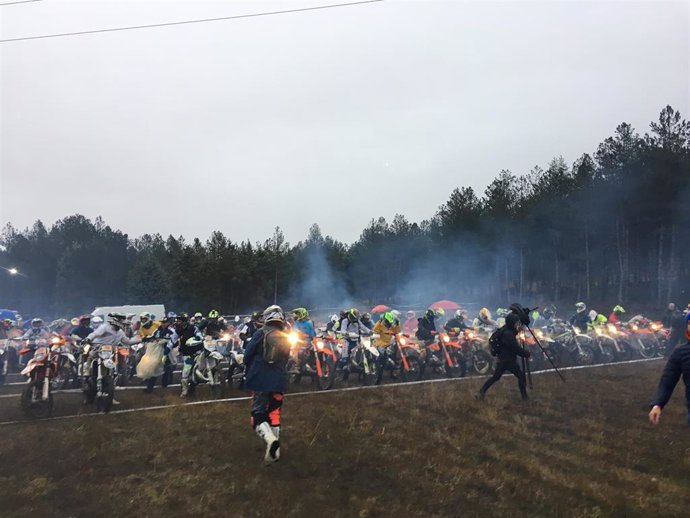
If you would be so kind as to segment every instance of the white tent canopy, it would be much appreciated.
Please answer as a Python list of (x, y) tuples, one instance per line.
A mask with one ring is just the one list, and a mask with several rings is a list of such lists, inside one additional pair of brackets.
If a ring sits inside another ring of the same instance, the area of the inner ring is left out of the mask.
[(146, 312), (152, 313), (156, 319), (160, 319), (166, 315), (164, 304), (151, 304), (149, 305), (128, 305), (118, 306), (96, 307), (91, 313), (92, 316), (100, 316), (104, 318), (110, 313), (133, 314), (132, 321), (137, 322), (141, 313)]

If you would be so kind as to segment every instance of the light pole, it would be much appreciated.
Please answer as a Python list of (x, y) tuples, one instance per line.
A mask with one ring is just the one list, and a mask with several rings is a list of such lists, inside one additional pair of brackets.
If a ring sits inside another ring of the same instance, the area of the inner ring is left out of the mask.
[(20, 276), (26, 277), (26, 275), (20, 272), (17, 268), (13, 267), (8, 268), (1, 266), (0, 267), (1, 268), (8, 272), (10, 276), (15, 276), (19, 275)]

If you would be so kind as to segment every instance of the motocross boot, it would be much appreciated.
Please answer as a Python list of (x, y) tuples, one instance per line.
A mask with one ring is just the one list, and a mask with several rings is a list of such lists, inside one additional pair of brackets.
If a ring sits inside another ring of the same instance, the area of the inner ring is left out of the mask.
[(188, 394), (189, 390), (189, 381), (186, 379), (182, 379), (181, 382), (181, 388), (182, 386), (180, 397), (182, 398), (186, 398)]
[(271, 426), (271, 430), (277, 439), (279, 439), (280, 433), (280, 426)]
[(264, 460), (267, 463), (272, 463), (278, 461), (280, 457), (280, 444), (279, 439), (275, 436), (269, 423), (265, 421), (256, 427), (256, 433), (263, 439), (266, 444), (266, 448)]

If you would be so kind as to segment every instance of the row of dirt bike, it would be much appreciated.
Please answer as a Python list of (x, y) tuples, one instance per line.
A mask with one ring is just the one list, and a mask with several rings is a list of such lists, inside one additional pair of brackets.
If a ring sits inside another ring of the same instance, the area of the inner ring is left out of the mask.
[[(591, 326), (587, 329), (581, 329), (564, 321), (556, 321), (548, 326), (535, 330), (533, 337), (531, 333), (523, 333), (522, 338), (526, 347), (532, 354), (530, 361), (534, 370), (549, 367), (549, 362), (542, 348), (556, 365), (586, 365), (626, 361), (638, 358), (649, 359), (663, 356), (668, 346), (670, 332), (659, 323), (645, 320), (634, 322)], [(542, 349), (537, 346), (536, 339), (541, 343)]]
[[(330, 390), (343, 372), (353, 375), (364, 385), (380, 384), (385, 372), (404, 382), (419, 381), (426, 377), (463, 377), (470, 373), (485, 375), (493, 371), (495, 361), (488, 344), (492, 329), (480, 328), (433, 335), (433, 339), (424, 342), (404, 334), (391, 335), (389, 344), (383, 347), (375, 347), (372, 341), (379, 341), (379, 335), (368, 336), (352, 334), (339, 339), (332, 333), (323, 332), (310, 342), (301, 343), (296, 339), (288, 365), (289, 382), (300, 383), (305, 376), (315, 381), (319, 390)], [(662, 356), (667, 346), (669, 331), (657, 323), (646, 321), (634, 323), (611, 324), (581, 330), (565, 321), (555, 320), (549, 325), (531, 332), (523, 332), (519, 337), (521, 343), (531, 353), (530, 366), (533, 371), (549, 368), (552, 362), (557, 366), (588, 365)], [(344, 353), (351, 343), (349, 354)]]
[[(16, 369), (17, 359), (30, 358), (26, 361), (20, 361), (21, 374), (27, 377), (27, 383), (21, 395), (21, 406), (26, 415), (33, 418), (44, 418), (52, 415), (55, 391), (79, 387), (84, 391), (85, 404), (94, 404), (97, 411), (109, 412), (113, 404), (115, 387), (129, 385), (136, 374), (142, 381), (149, 377), (166, 375), (164, 364), (168, 364), (169, 376), (178, 359), (177, 351), (167, 339), (156, 339), (129, 346), (85, 343), (78, 343), (54, 333), (49, 339), (29, 341), (14, 339), (0, 341), (0, 361), (4, 380), (11, 370)], [(198, 384), (207, 384), (215, 396), (226, 380), (239, 387), (244, 377), (243, 349), (227, 335), (218, 339), (205, 338), (202, 350), (196, 355), (187, 382), (192, 391)], [(227, 377), (223, 375), (222, 364), (226, 359), (229, 367)], [(146, 365), (154, 368), (146, 370)]]
[[(322, 330), (312, 341), (301, 341), (295, 333), (291, 333), (292, 348), (287, 370), (289, 382), (298, 383), (309, 377), (319, 390), (330, 390), (338, 379), (358, 380), (364, 385), (380, 384), (385, 373), (404, 382), (419, 381), (426, 377), (462, 377), (470, 373), (485, 375), (492, 371), (495, 359), (490, 353), (488, 342), (492, 330), (481, 328), (455, 332), (434, 334), (433, 339), (421, 341), (404, 334), (390, 335), (388, 345), (376, 347), (373, 343), (381, 343), (380, 337), (352, 334), (342, 337)], [(34, 354), (21, 372), (28, 380), (21, 396), (21, 406), (28, 416), (38, 418), (51, 416), (53, 408), (53, 391), (61, 389), (82, 387), (86, 403), (95, 404), (97, 411), (108, 412), (113, 404), (115, 387), (130, 384), (135, 374), (141, 379), (162, 375), (164, 371), (140, 373), (150, 356), (154, 365), (164, 365), (161, 361), (167, 350), (168, 360), (174, 366), (177, 362), (175, 350), (167, 340), (152, 340), (147, 343), (128, 346), (78, 344), (55, 334), (49, 339), (28, 343), (20, 342), (19, 356)], [(669, 332), (657, 323), (647, 321), (599, 326), (583, 330), (557, 319), (547, 326), (520, 335), (521, 343), (531, 352), (530, 363), (532, 370), (549, 368), (551, 359), (556, 366), (587, 365), (661, 356), (665, 350)], [(195, 357), (187, 382), (191, 393), (197, 385), (206, 384), (215, 395), (225, 383), (241, 389), (245, 372), (242, 346), (227, 334), (218, 339), (205, 338), (202, 350)], [(11, 340), (0, 341), (0, 361), (3, 374), (9, 373), (14, 348)], [(222, 365), (226, 360), (228, 364), (227, 374), (223, 372)]]

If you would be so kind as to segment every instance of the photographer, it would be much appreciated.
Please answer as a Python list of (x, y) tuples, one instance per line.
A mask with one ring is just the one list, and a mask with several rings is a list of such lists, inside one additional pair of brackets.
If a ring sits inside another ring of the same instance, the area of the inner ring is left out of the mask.
[(517, 361), (518, 356), (529, 358), (529, 352), (520, 347), (517, 340), (517, 336), (523, 324), (519, 315), (514, 311), (507, 315), (505, 325), (496, 331), (492, 338), (495, 342), (492, 346), (492, 351), (497, 357), (497, 361), (495, 370), (492, 376), (484, 383), (476, 397), (479, 400), (483, 400), (486, 392), (489, 388), (501, 378), (506, 371), (513, 373), (517, 377), (519, 389), (523, 400), (528, 399), (526, 388), (526, 379), (525, 374), (520, 367)]

